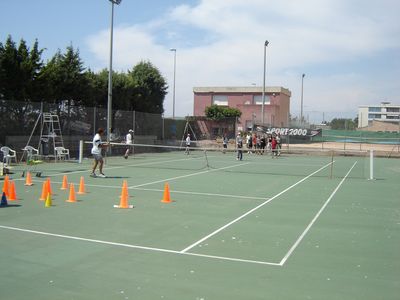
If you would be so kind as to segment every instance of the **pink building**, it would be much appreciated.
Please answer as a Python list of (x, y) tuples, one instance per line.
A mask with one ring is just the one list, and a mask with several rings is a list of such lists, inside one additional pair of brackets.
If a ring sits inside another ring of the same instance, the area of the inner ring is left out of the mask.
[(262, 104), (263, 100), (262, 93), (263, 87), (193, 87), (194, 97), (194, 116), (204, 116), (206, 107), (213, 105), (220, 105), (239, 109), (242, 113), (237, 130), (245, 130), (252, 127), (255, 124), (262, 124), (263, 118), (265, 120), (263, 125), (277, 127), (285, 127), (289, 126), (290, 101), (291, 93), (289, 90), (282, 87), (266, 87), (265, 93), (264, 110), (264, 118), (262, 116)]

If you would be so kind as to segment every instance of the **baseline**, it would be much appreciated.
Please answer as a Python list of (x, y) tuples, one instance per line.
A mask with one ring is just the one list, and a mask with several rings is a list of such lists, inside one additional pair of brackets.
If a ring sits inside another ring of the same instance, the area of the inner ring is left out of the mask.
[(181, 253), (185, 253), (189, 250), (196, 246), (204, 241), (220, 232), (235, 223), (267, 204), (273, 200), (291, 189), (309, 178), (327, 167), (333, 163), (334, 162), (330, 162), (297, 182), (293, 184), (284, 190), (272, 197), (265, 201), (259, 205), (248, 211), (230, 222), (219, 228), (213, 232), (204, 237), (187, 247), (182, 250), (181, 249)]
[(41, 235), (81, 241), (99, 244), (121, 247), (131, 248), (150, 251), (159, 252), (169, 253), (173, 254), (194, 256), (222, 260), (248, 263), (257, 264), (277, 266), (282, 266), (278, 263), (271, 262), (265, 261), (259, 261), (219, 256), (206, 255), (193, 253), (183, 253), (180, 251), (161, 248), (149, 247), (130, 244), (120, 243), (101, 240), (85, 238), (81, 237), (65, 235), (46, 232), (33, 230), (22, 228), (0, 225), (0, 228), (10, 230)]

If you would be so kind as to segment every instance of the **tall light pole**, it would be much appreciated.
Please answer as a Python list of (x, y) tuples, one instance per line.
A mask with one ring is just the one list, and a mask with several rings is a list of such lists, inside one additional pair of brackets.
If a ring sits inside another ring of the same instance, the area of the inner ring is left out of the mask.
[(176, 73), (176, 49), (174, 48), (172, 48), (169, 50), (174, 52), (174, 65), (173, 82), (173, 120), (175, 117), (175, 89)]
[(110, 142), (111, 131), (112, 125), (112, 68), (113, 46), (113, 24), (114, 8), (114, 4), (120, 5), (118, 4), (120, 4), (122, 0), (109, 0), (111, 3), (111, 20), (110, 41), (110, 50), (109, 67), (108, 88), (108, 94), (107, 115), (107, 142)]
[(267, 39), (264, 44), (264, 64), (263, 79), (263, 83), (262, 100), (262, 113), (261, 111), (262, 119), (262, 125), (264, 125), (264, 114), (265, 96), (265, 90), (266, 72), (266, 49), (269, 43)]
[(303, 86), (305, 74), (303, 72), (302, 77), (301, 93), (301, 104), (300, 119), (300, 124), (303, 125)]

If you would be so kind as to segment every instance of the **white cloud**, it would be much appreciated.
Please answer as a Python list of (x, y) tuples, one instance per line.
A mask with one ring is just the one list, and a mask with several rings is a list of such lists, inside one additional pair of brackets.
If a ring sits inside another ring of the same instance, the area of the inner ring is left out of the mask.
[[(400, 94), (399, 87), (391, 82), (400, 71), (394, 70), (361, 72), (359, 66), (380, 53), (400, 48), (400, 27), (396, 12), (400, 11), (400, 2), (386, 0), (380, 1), (310, 0), (304, 1), (240, 0), (202, 0), (197, 6), (180, 5), (146, 23), (114, 28), (114, 68), (118, 70), (130, 69), (142, 59), (149, 60), (158, 67), (172, 88), (173, 68), (173, 56), (169, 48), (177, 48), (176, 115), (181, 116), (193, 113), (193, 86), (239, 85), (244, 86), (254, 83), (261, 85), (263, 68), (263, 44), (266, 38), (270, 41), (267, 51), (267, 85), (284, 86), (292, 91), (292, 111), (298, 111), (301, 73), (306, 72), (305, 99), (312, 110), (356, 111), (358, 105), (373, 102), (386, 93), (388, 97)], [(109, 31), (105, 30), (88, 38), (89, 47), (102, 66), (107, 65), (109, 54)], [(166, 115), (172, 115), (172, 89), (165, 101)], [(381, 83), (371, 86), (376, 80)]]

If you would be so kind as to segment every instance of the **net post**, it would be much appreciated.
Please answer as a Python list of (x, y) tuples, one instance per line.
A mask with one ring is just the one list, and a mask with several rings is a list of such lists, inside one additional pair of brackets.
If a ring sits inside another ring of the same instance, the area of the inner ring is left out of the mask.
[(79, 143), (79, 158), (78, 163), (81, 164), (83, 160), (83, 140), (80, 140)]
[(373, 155), (374, 150), (372, 148), (370, 151), (369, 161), (370, 159), (370, 171), (369, 180), (373, 180), (374, 179), (373, 170), (374, 165), (373, 164), (373, 159), (374, 153)]

